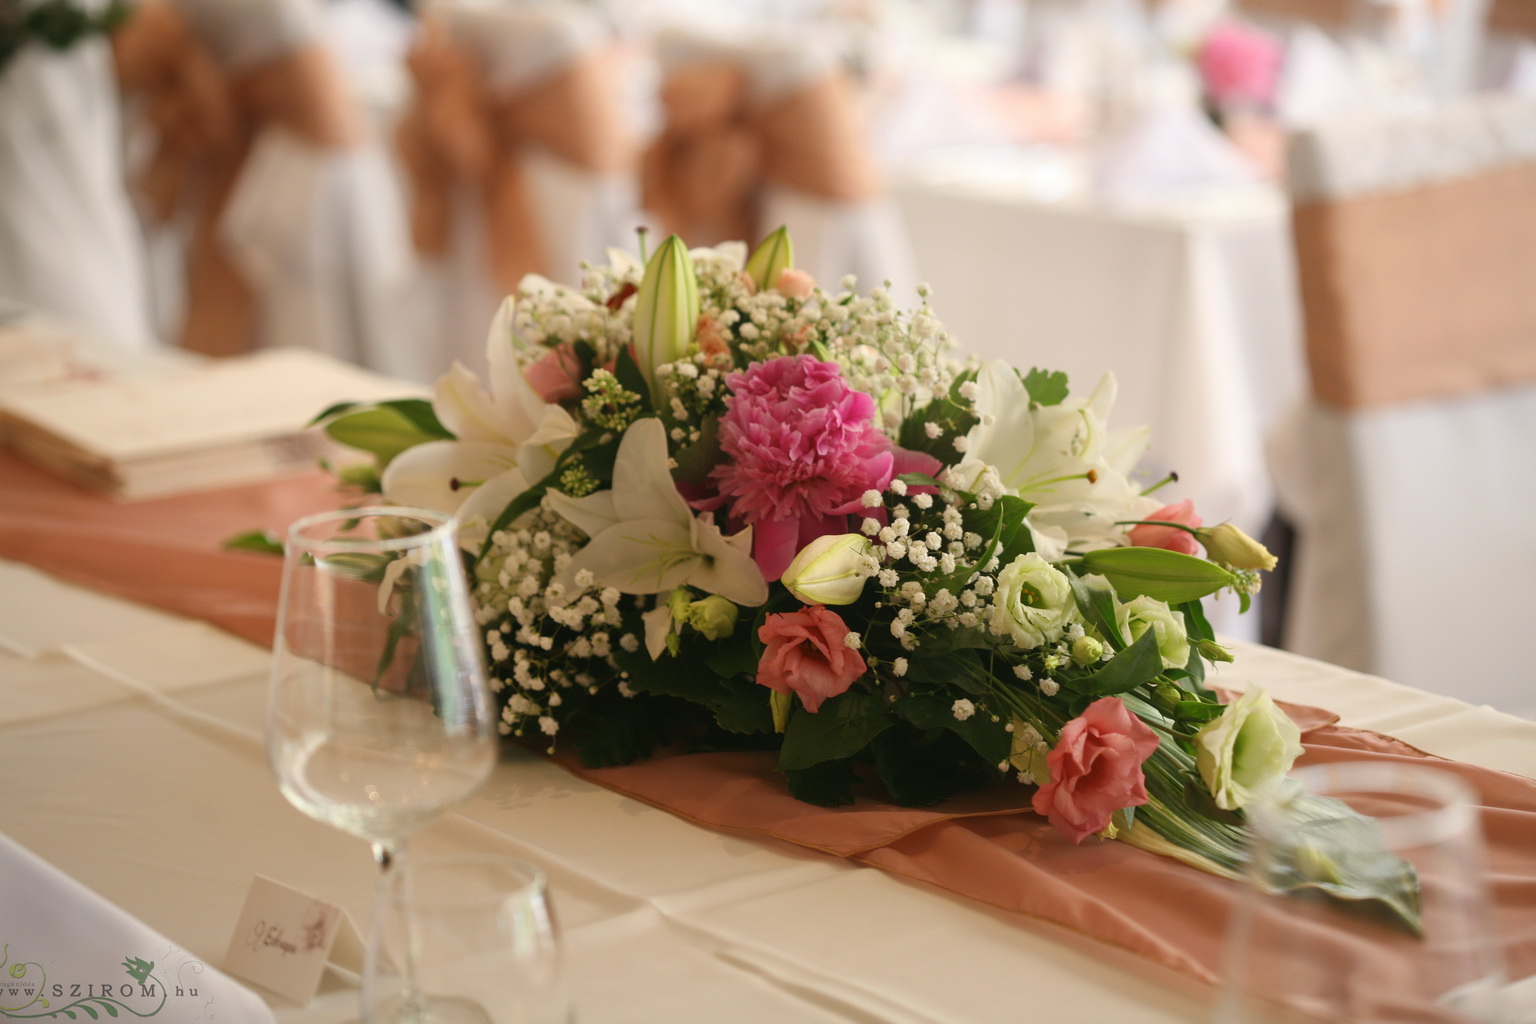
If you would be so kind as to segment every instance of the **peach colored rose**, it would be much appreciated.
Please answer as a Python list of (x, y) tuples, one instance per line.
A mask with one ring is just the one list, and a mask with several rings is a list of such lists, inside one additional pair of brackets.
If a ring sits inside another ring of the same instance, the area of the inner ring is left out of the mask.
[(780, 273), (776, 286), (776, 290), (787, 297), (805, 299), (811, 295), (815, 285), (814, 279), (806, 272), (793, 268), (785, 268)]
[(700, 351), (712, 361), (728, 354), (728, 344), (724, 330), (716, 319), (706, 316), (700, 316), (696, 330), (695, 341)]
[(1052, 779), (1037, 790), (1032, 801), (1033, 810), (1048, 817), (1052, 825), (1075, 844), (1108, 826), (1114, 811), (1148, 802), (1141, 764), (1158, 748), (1158, 737), (1147, 725), (1126, 709), (1120, 697), (1103, 697), (1089, 705), (1082, 715), (1066, 724), (1046, 761)]
[[(1188, 531), (1169, 526), (1139, 525), (1129, 531), (1130, 545), (1162, 548), (1184, 554), (1196, 555), (1199, 551), (1196, 537)], [(1152, 520), (1181, 523), (1194, 529), (1203, 526), (1203, 519), (1195, 513), (1192, 500), (1186, 499), (1180, 502), (1159, 509), (1144, 518)]]
[(862, 654), (844, 643), (850, 631), (839, 615), (823, 606), (806, 606), (795, 612), (769, 614), (759, 630), (759, 638), (766, 646), (758, 666), (757, 682), (778, 692), (798, 694), (807, 711), (815, 713), (824, 700), (841, 694), (867, 670)]
[(569, 344), (561, 344), (549, 350), (525, 370), (526, 379), (541, 399), (548, 403), (555, 404), (576, 399), (581, 396), (581, 365), (579, 359)]

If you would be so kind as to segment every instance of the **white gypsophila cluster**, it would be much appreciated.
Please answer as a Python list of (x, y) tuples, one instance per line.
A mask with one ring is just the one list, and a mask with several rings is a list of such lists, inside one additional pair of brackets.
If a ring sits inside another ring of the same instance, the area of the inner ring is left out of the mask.
[(607, 306), (608, 292), (597, 289), (576, 290), (539, 279), (523, 282), (519, 291), (512, 322), (517, 359), (524, 366), (536, 361), (550, 349), (564, 343), (587, 342), (592, 348), (597, 366), (612, 361), (632, 339), (632, 296), (616, 309)]
[(484, 632), (491, 690), (504, 705), (498, 727), (502, 735), (523, 736), (533, 730), (553, 740), (567, 710), (620, 674), (612, 656), (613, 647), (624, 639), (624, 621), (619, 590), (600, 587), (588, 572), (577, 573), (574, 588), (553, 580), (587, 538), (563, 519), (540, 508), (522, 517), (515, 526), (493, 533), (486, 556), (480, 561), (473, 589), (477, 623)]

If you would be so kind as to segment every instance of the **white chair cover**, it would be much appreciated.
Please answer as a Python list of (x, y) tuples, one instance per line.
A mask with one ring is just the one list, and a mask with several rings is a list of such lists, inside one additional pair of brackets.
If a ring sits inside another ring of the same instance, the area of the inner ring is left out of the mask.
[[(492, 92), (515, 93), (556, 73), (605, 42), (606, 32), (595, 14), (586, 6), (562, 2), (521, 6), (512, 0), (429, 0), (421, 13), (441, 19), (452, 39), (476, 58)], [(597, 173), (530, 146), (522, 156), (532, 209), (536, 212), (547, 277), (563, 284), (579, 285), (582, 262), (603, 263), (608, 247), (633, 248), (641, 218), (633, 175)], [(424, 263), (420, 290), (431, 337), (424, 351), (421, 370), (408, 376), (430, 381), (455, 360), (484, 371), (484, 331), (504, 296), (492, 279), (486, 256), (485, 226), (478, 200), (465, 192), (458, 197), (451, 250), (443, 259)]]
[[(1529, 527), (1529, 509), (1536, 500), (1536, 462), (1529, 445), (1536, 432), (1536, 381), (1493, 389), (1338, 409), (1313, 400), (1277, 438), (1270, 453), (1280, 505), (1298, 530), (1285, 646), (1300, 653), (1384, 675), (1416, 687), (1517, 711), (1530, 706), (1529, 676), (1516, 651), (1528, 623), (1528, 583), (1536, 569), (1536, 535)], [(1300, 203), (1425, 194), (1424, 208), (1452, 201), (1443, 189), (1488, 175), (1505, 176), (1536, 165), (1536, 103), (1492, 100), (1429, 113), (1408, 123), (1401, 118), (1320, 129), (1292, 140), (1295, 198)], [(1513, 208), (1493, 204), (1480, 216), (1536, 220), (1536, 195)], [(1397, 245), (1458, 246), (1458, 238), (1419, 238), (1407, 230)], [(1439, 251), (1449, 265), (1478, 258), (1518, 258), (1518, 254), (1459, 253)], [(1328, 282), (1341, 303), (1350, 303), (1350, 280)], [(1428, 299), (1438, 305), (1455, 304), (1457, 292)], [(1469, 351), (1485, 341), (1470, 335), (1464, 341)]]
[(136, 226), (125, 183), (117, 94), (107, 42), (96, 36), (60, 53), (39, 44), (25, 46), (0, 73), (0, 297), (63, 317), (104, 340), (139, 349), (154, 345), (144, 246)]

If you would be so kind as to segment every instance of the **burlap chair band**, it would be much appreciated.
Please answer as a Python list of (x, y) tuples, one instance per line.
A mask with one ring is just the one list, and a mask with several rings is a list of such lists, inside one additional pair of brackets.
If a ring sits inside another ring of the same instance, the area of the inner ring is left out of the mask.
[(1536, 380), (1536, 163), (1523, 163), (1478, 175), (1402, 191), (1297, 204), (1293, 217), (1305, 321), (1307, 353), (1314, 395), (1327, 404), (1348, 409), (1463, 395)]
[(626, 136), (610, 52), (602, 48), (583, 51), (549, 74), (507, 94), (493, 91), (480, 64), (435, 18), (426, 19), (406, 61), (417, 92), (397, 131), (397, 144), (410, 183), (412, 239), (418, 251), (432, 257), (446, 253), (453, 239), (453, 194), (467, 187), (483, 202), (489, 261), (494, 282), (510, 293), (529, 272), (548, 272), (536, 217), (531, 206), (522, 157), (528, 147), (540, 147), (578, 168), (597, 173), (620, 172), (631, 160), (632, 148)]
[(264, 128), (278, 125), (319, 148), (344, 148), (355, 143), (361, 130), (335, 63), (325, 48), (313, 42), (236, 71), (222, 68), (179, 10), (161, 0), (146, 0), (113, 39), (117, 75), (124, 93), (142, 99), (147, 117), (158, 133), (156, 148), (137, 186), (153, 216), (164, 222), (189, 211), (196, 220), (188, 256), (187, 306), (179, 343), (192, 350), (215, 355), (237, 354), (252, 347), (256, 314), (254, 299), (219, 238), (218, 225), (253, 139)]
[(787, 90), (755, 97), (746, 69), (728, 60), (705, 60), (674, 67), (665, 76), (661, 94), (667, 117), (664, 130), (646, 151), (642, 164), (642, 203), (671, 230), (696, 245), (759, 236), (766, 226), (757, 223), (757, 205), (763, 185), (776, 185), (826, 200), (855, 202), (871, 198), (880, 191), (879, 176), (863, 139), (851, 83), (838, 71), (818, 74)]

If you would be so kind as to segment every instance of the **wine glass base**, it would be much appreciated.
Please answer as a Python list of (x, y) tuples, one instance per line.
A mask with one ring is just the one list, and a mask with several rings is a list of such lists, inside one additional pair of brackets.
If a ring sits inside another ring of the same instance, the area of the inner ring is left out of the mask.
[(478, 1003), (469, 999), (447, 996), (428, 996), (410, 1000), (396, 1000), (377, 1008), (370, 1014), (368, 1024), (494, 1024), (492, 1016)]

